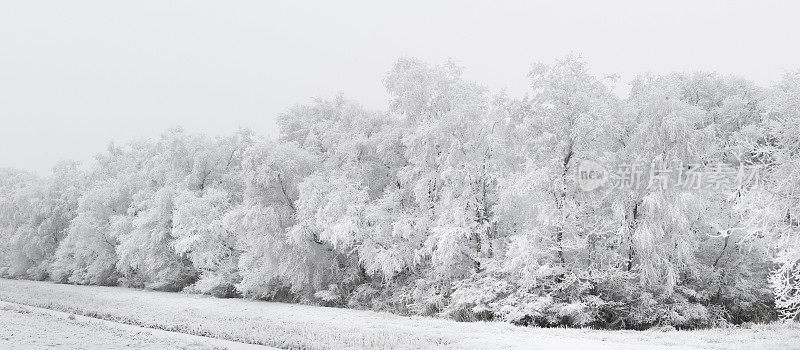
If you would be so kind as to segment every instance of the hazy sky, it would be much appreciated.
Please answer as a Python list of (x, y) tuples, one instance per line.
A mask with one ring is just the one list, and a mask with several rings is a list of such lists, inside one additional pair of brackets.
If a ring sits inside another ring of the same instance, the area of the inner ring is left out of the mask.
[(454, 1), (331, 2), (193, 1), (6, 1), (0, 4), (0, 167), (18, 167), (45, 173), (58, 159), (75, 159), (88, 162), (111, 141), (123, 142), (142, 137), (154, 137), (167, 128), (180, 125), (193, 132), (226, 135), (242, 125), (266, 135), (276, 135), (274, 117), (292, 105), (341, 92), (371, 108), (383, 108), (387, 100), (381, 78), (399, 56), (416, 56), (437, 64), (449, 57), (466, 67), (465, 76), (481, 82), (496, 91), (504, 88), (518, 96), (527, 88), (525, 75), (533, 61), (549, 62), (570, 52), (582, 53), (596, 73), (619, 73), (624, 84), (637, 73), (648, 71), (657, 73), (701, 69), (741, 75), (765, 86), (786, 71), (800, 68), (800, 24), (796, 21), (800, 8), (790, 2), (673, 1), (649, 2), (472, 2)]

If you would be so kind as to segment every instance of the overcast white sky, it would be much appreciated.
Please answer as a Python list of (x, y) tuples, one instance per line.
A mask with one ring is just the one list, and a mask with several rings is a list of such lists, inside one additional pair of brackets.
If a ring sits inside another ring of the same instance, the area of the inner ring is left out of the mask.
[(339, 91), (371, 108), (382, 108), (387, 102), (381, 79), (399, 56), (416, 56), (435, 63), (450, 57), (466, 67), (465, 75), (496, 90), (505, 89), (518, 96), (527, 88), (525, 75), (533, 61), (551, 61), (570, 52), (583, 53), (596, 73), (619, 73), (624, 84), (637, 73), (648, 71), (657, 73), (701, 69), (741, 75), (765, 86), (786, 71), (800, 68), (800, 7), (789, 2), (739, 1), (522, 2), (400, 1), (329, 2), (193, 1), (6, 1), (0, 4), (0, 167), (17, 167), (45, 173), (58, 159), (76, 159), (87, 163), (111, 141), (123, 142), (142, 137), (154, 137), (167, 128), (180, 125), (193, 132), (227, 134), (241, 126), (272, 136), (276, 135), (274, 116), (294, 104), (306, 102), (313, 96), (330, 96)]

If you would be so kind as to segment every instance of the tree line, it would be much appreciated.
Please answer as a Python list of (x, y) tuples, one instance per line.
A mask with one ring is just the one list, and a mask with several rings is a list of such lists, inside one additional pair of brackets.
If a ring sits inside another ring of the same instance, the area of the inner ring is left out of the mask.
[[(279, 137), (275, 141), (245, 129), (221, 138), (170, 129), (156, 139), (109, 145), (88, 168), (73, 162), (60, 162), (47, 177), (12, 169), (0, 169), (0, 276), (67, 283), (123, 286), (390, 311), (403, 314), (438, 315), (461, 320), (502, 320), (518, 324), (641, 329), (657, 325), (693, 328), (797, 318), (800, 311), (800, 73), (789, 73), (767, 89), (741, 78), (713, 73), (642, 74), (631, 82), (631, 91), (625, 99), (613, 93), (616, 77), (593, 75), (582, 58), (570, 55), (551, 64), (535, 64), (529, 73), (530, 89), (521, 99), (494, 92), (462, 77), (462, 68), (450, 61), (435, 66), (412, 58), (399, 59), (383, 80), (391, 99), (387, 110), (371, 111), (340, 95), (295, 106), (278, 117)], [(698, 172), (710, 177), (711, 169), (759, 169), (755, 185), (722, 184), (695, 186), (653, 185), (651, 177), (667, 174), (666, 163), (670, 172)], [(578, 169), (588, 162), (603, 165), (608, 174), (631, 164), (643, 164), (643, 185), (616, 178), (593, 190), (584, 187)]]

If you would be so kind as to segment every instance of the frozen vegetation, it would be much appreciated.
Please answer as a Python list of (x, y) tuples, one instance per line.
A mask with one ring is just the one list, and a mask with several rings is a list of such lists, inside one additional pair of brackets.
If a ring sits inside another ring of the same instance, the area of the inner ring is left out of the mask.
[[(111, 145), (87, 166), (63, 161), (44, 177), (17, 170), (0, 170), (0, 276), (72, 284), (118, 286), (377, 311), (469, 321), (503, 321), (507, 323), (465, 324), (426, 318), (411, 319), (360, 311), (132, 291), (39, 284), (3, 282), (4, 299), (76, 311), (148, 326), (291, 347), (314, 346), (393, 347), (487, 345), (494, 335), (509, 331), (509, 345), (542, 342), (538, 337), (575, 335), (587, 342), (641, 337), (639, 333), (598, 333), (590, 331), (526, 330), (512, 325), (638, 330), (673, 327), (680, 330), (722, 327), (711, 333), (646, 334), (662, 344), (723, 334), (729, 326), (796, 319), (800, 310), (800, 106), (800, 74), (790, 73), (767, 88), (740, 78), (709, 73), (644, 74), (632, 81), (630, 94), (623, 98), (612, 93), (615, 78), (594, 74), (580, 57), (570, 56), (550, 64), (536, 64), (528, 74), (531, 89), (523, 98), (512, 98), (462, 78), (462, 68), (450, 61), (436, 66), (411, 58), (400, 58), (383, 80), (391, 98), (385, 110), (371, 111), (340, 95), (297, 105), (279, 116), (280, 137), (272, 141), (246, 129), (220, 138), (169, 130), (157, 139)], [(40, 290), (15, 293), (13, 289), (47, 285)], [(94, 295), (93, 304), (81, 295)]]
[[(244, 349), (249, 345), (202, 337), (156, 330), (110, 322), (59, 312), (0, 302), (0, 348), (8, 350), (57, 349), (87, 349), (96, 350), (119, 349), (151, 349), (155, 350), (170, 349), (203, 350), (208, 349)], [(253, 350), (262, 349), (266, 350), (270, 348), (253, 346)]]
[[(800, 348), (795, 339), (800, 329), (797, 324), (778, 324), (696, 331), (678, 331), (670, 329), (657, 329), (645, 331), (603, 331), (584, 329), (521, 327), (499, 322), (480, 322), (468, 323), (425, 317), (404, 317), (386, 313), (238, 299), (222, 299), (194, 294), (147, 291), (114, 287), (90, 287), (17, 280), (0, 280), (0, 300), (89, 316), (122, 323), (224, 339), (245, 343), (261, 344), (292, 349), (360, 349), (364, 348), (397, 349), (441, 348), (446, 349), (749, 349), (785, 349)], [(66, 345), (78, 341), (87, 334), (87, 329), (77, 330), (76, 324), (83, 325), (86, 321), (74, 321), (43, 314), (35, 315), (37, 327), (47, 327), (48, 331), (39, 331), (41, 344), (59, 341)], [(157, 336), (143, 342), (144, 336), (135, 334), (131, 338), (110, 344), (129, 344), (134, 348), (157, 348), (165, 344), (204, 348), (203, 342)], [(18, 314), (24, 307), (4, 307), (0, 311), (5, 317), (0, 320), (1, 325), (15, 324), (16, 329), (33, 328), (28, 313)], [(93, 325), (91, 330), (98, 332), (98, 337), (117, 338), (116, 333), (129, 337), (130, 331), (113, 329), (106, 325)], [(8, 336), (29, 336), (32, 331), (14, 332), (10, 326), (0, 334), (0, 341), (9, 341)], [(88, 344), (98, 344), (87, 338)]]

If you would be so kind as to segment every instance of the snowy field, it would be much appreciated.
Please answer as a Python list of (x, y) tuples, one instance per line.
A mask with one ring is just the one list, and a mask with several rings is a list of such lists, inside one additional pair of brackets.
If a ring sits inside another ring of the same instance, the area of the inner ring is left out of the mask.
[[(200, 295), (147, 291), (110, 287), (61, 285), (45, 282), (0, 279), (0, 344), (0, 348), (92, 348), (93, 343), (109, 348), (185, 348), (192, 349), (245, 347), (247, 343), (293, 349), (336, 349), (349, 348), (416, 349), (420, 348), (477, 349), (499, 348), (504, 349), (800, 349), (797, 340), (800, 328), (797, 324), (764, 326), (756, 325), (749, 329), (734, 328), (698, 331), (606, 331), (571, 329), (545, 329), (518, 327), (502, 323), (460, 323), (448, 320), (419, 317), (405, 317), (384, 313), (236, 299), (221, 299)], [(70, 313), (80, 315), (73, 320), (67, 317)], [(216, 342), (210, 338), (224, 339), (230, 342)], [(57, 311), (49, 313), (39, 307)], [(200, 337), (185, 337), (178, 333)]]
[(51, 349), (117, 349), (121, 348), (136, 349), (216, 349), (237, 348), (272, 349), (268, 347), (243, 344), (217, 339), (128, 325), (61, 312), (4, 302), (0, 302), (0, 349), (12, 350), (17, 349), (23, 350), (44, 348)]

